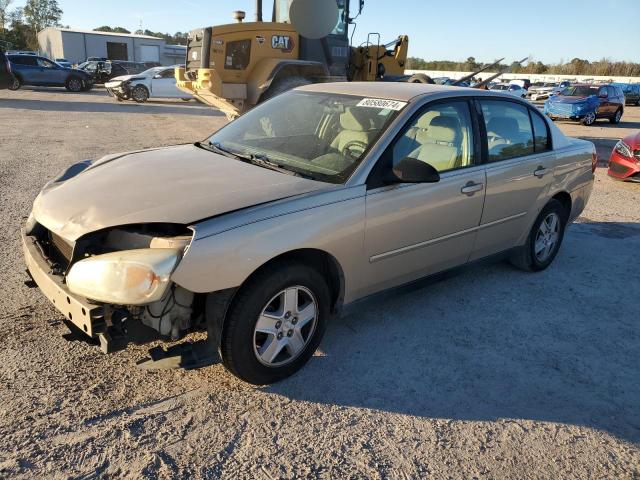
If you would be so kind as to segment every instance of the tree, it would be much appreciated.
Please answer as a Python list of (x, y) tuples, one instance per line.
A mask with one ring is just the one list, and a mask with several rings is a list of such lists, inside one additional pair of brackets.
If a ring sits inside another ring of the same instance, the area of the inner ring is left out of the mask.
[(27, 24), (33, 31), (36, 34), (45, 28), (53, 26), (58, 26), (63, 12), (59, 7), (57, 0), (27, 0), (23, 12)]
[(8, 9), (13, 0), (0, 0), (0, 33), (4, 34), (5, 32), (5, 26), (7, 22), (8, 18)]
[(93, 29), (93, 31), (108, 32), (119, 33), (128, 34), (132, 33), (130, 31), (122, 27), (115, 27), (113, 28), (109, 26), (104, 26)]

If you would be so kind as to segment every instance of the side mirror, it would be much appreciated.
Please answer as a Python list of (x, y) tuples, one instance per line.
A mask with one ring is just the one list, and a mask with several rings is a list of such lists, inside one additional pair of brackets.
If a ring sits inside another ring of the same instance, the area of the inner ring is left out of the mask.
[(162, 75), (160, 74), (158, 74), (154, 76), (153, 79), (158, 79), (162, 78)]
[(440, 176), (437, 170), (429, 164), (411, 157), (406, 157), (397, 164), (388, 174), (386, 179), (386, 183), (435, 183), (440, 180)]
[(608, 98), (608, 94), (605, 90), (605, 92), (602, 92), (598, 94), (598, 97), (601, 98)]

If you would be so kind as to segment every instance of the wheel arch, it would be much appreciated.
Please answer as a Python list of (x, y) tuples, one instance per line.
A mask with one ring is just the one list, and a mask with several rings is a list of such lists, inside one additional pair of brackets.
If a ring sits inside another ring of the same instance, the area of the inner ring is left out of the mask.
[(239, 288), (240, 289), (257, 274), (272, 267), (277, 264), (282, 262), (291, 261), (305, 265), (315, 269), (327, 279), (327, 285), (331, 293), (331, 307), (332, 313), (336, 313), (340, 311), (344, 299), (345, 285), (345, 277), (342, 267), (336, 258), (328, 252), (324, 250), (313, 248), (301, 248), (280, 254), (270, 259), (257, 268), (247, 277)]
[(568, 192), (564, 191), (560, 191), (556, 193), (550, 198), (557, 200), (564, 208), (566, 212), (567, 216), (567, 220), (570, 218), (572, 210), (572, 200), (571, 196)]

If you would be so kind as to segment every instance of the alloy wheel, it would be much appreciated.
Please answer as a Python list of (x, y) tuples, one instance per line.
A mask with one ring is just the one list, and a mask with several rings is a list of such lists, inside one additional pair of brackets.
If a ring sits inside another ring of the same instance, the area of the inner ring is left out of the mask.
[(595, 112), (591, 112), (585, 116), (584, 123), (586, 125), (590, 125), (594, 123), (596, 119), (596, 114)]
[(269, 300), (257, 320), (254, 330), (253, 342), (254, 352), (259, 362), (266, 366), (273, 367), (285, 365), (296, 359), (305, 349), (314, 334), (318, 319), (318, 304), (312, 292), (303, 286), (293, 286), (282, 290)]
[(540, 224), (536, 237), (534, 246), (535, 250), (535, 256), (539, 262), (543, 263), (551, 257), (560, 237), (560, 225), (561, 221), (557, 213), (553, 212), (548, 214)]
[(621, 119), (622, 114), (621, 110), (619, 110), (616, 112), (615, 119), (615, 123), (619, 123)]

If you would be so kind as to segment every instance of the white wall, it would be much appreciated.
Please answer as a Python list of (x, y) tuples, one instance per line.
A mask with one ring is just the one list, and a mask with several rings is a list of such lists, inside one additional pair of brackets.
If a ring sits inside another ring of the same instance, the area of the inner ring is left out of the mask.
[[(514, 79), (527, 78), (534, 82), (542, 81), (547, 82), (552, 82), (566, 80), (573, 80), (577, 82), (590, 81), (609, 81), (625, 83), (640, 83), (640, 77), (626, 77), (616, 76), (612, 77), (602, 76), (574, 75), (542, 74), (510, 73), (506, 73), (501, 75), (498, 79), (510, 80)], [(416, 73), (424, 73), (432, 78), (443, 77), (448, 77), (454, 79), (461, 78), (474, 72), (435, 71), (427, 70), (407, 70), (405, 73), (409, 75)], [(475, 76), (484, 79), (491, 76), (498, 72), (493, 72), (485, 71)]]

